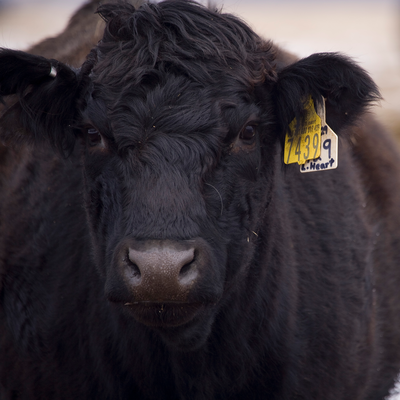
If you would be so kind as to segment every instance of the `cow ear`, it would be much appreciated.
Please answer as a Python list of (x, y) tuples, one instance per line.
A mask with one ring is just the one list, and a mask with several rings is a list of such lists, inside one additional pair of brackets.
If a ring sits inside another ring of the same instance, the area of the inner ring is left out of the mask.
[(304, 104), (311, 95), (317, 103), (321, 102), (321, 95), (326, 99), (326, 119), (329, 126), (340, 135), (340, 130), (354, 123), (371, 103), (381, 99), (378, 88), (366, 72), (347, 57), (334, 53), (319, 53), (303, 59), (283, 69), (278, 75), (278, 79), (275, 87), (274, 94), (280, 132), (284, 136), (291, 121), (295, 118), (299, 121), (304, 120)]
[[(77, 124), (80, 118), (80, 100), (87, 85), (88, 74), (86, 68), (74, 70), (62, 63), (19, 51), (0, 49), (0, 138), (7, 144), (12, 144), (20, 141), (37, 142), (47, 141), (64, 153), (72, 151), (76, 137), (78, 133)], [(82, 69), (86, 70), (86, 73), (82, 73)]]

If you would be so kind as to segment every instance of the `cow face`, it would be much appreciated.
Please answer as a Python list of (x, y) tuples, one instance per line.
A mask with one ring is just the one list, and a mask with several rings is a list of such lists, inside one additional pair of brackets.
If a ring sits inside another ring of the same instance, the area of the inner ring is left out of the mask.
[[(250, 104), (243, 104), (238, 126), (231, 126), (222, 117), (217, 98), (213, 102), (208, 98), (186, 109), (192, 98), (199, 100), (203, 90), (194, 90), (187, 82), (175, 81), (171, 76), (166, 86), (148, 91), (149, 97), (125, 100), (109, 113), (110, 131), (98, 129), (96, 105), (89, 103), (87, 116), (91, 123), (87, 133), (84, 161), (88, 217), (94, 244), (96, 261), (106, 279), (106, 293), (109, 300), (119, 303), (139, 321), (156, 328), (189, 326), (195, 323), (203, 330), (209, 330), (216, 307), (224, 292), (225, 282), (247, 267), (248, 260), (244, 261), (252, 246), (248, 241), (251, 232), (256, 230), (257, 207), (253, 206), (255, 190), (259, 184), (257, 177), (261, 159), (260, 138), (257, 133), (258, 110)], [(166, 93), (179, 101), (171, 105), (170, 98), (162, 96)], [(157, 93), (161, 96), (155, 104), (150, 103)], [(186, 82), (187, 93), (178, 97)], [(127, 113), (127, 104), (132, 106)]]
[[(0, 95), (19, 93), (22, 99), (2, 117), (2, 138), (8, 140), (27, 135), (26, 130), (38, 138), (44, 138), (64, 150), (77, 138), (81, 138), (86, 206), (95, 262), (104, 281), (106, 298), (117, 305), (118, 312), (158, 331), (168, 345), (181, 349), (194, 349), (205, 343), (222, 302), (227, 302), (242, 285), (250, 268), (257, 264), (254, 259), (261, 216), (273, 211), (266, 207), (273, 193), (274, 169), (281, 156), (281, 141), (289, 123), (295, 115), (301, 119), (303, 99), (308, 96), (327, 98), (328, 115), (333, 115), (330, 125), (339, 132), (343, 125), (350, 124), (368, 102), (377, 96), (377, 89), (365, 73), (345, 58), (337, 55), (315, 55), (278, 71), (274, 64), (274, 49), (234, 17), (217, 13), (191, 3), (171, 0), (157, 4), (146, 4), (137, 11), (127, 4), (105, 5), (98, 10), (107, 22), (106, 34), (79, 71), (73, 71), (64, 65), (19, 52), (3, 51), (0, 56)], [(16, 129), (16, 115), (22, 129)]]
[[(262, 155), (263, 137), (273, 136), (259, 134), (272, 124), (272, 114), (265, 116), (262, 108), (258, 107), (254, 87), (255, 78), (248, 73), (240, 74), (237, 49), (230, 50), (231, 66), (220, 60), (202, 59), (200, 52), (207, 45), (200, 42), (211, 39), (198, 35), (199, 50), (191, 49), (193, 60), (181, 65), (172, 60), (191, 43), (181, 32), (180, 44), (174, 47), (162, 38), (156, 43), (158, 54), (150, 59), (148, 55), (156, 52), (149, 41), (151, 31), (124, 38), (129, 45), (123, 56), (116, 42), (117, 33), (111, 29), (96, 53), (97, 60), (91, 74), (92, 86), (84, 116), (84, 136), (86, 140), (84, 160), (88, 216), (94, 242), (96, 261), (105, 277), (107, 298), (121, 305), (139, 321), (162, 332), (195, 329), (198, 334), (192, 336), (191, 343), (201, 344), (207, 336), (220, 301), (229, 282), (243, 275), (248, 266), (252, 247), (249, 238), (255, 235), (261, 188), (260, 170)], [(143, 21), (158, 7), (152, 6), (129, 15), (138, 27)], [(176, 16), (175, 12), (161, 20), (166, 32)], [(264, 60), (258, 61), (265, 66), (271, 58), (270, 47), (266, 46)], [(117, 71), (112, 65), (117, 57), (122, 61)], [(268, 146), (268, 151), (274, 153), (274, 146)], [(200, 9), (207, 16), (208, 10)], [(116, 22), (111, 18), (109, 26)]]

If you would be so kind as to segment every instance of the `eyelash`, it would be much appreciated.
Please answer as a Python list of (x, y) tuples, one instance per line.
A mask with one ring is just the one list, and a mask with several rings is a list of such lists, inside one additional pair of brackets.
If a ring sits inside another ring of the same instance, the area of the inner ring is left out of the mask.
[(104, 140), (102, 136), (99, 131), (95, 128), (91, 126), (86, 128), (86, 132), (88, 140), (89, 145), (92, 147), (98, 146), (103, 147), (105, 147)]

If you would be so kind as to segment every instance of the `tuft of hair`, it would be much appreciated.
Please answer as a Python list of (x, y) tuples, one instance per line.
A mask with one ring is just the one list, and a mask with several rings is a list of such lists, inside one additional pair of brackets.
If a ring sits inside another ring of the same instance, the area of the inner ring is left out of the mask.
[(101, 76), (101, 70), (113, 71), (116, 81), (129, 81), (137, 84), (148, 75), (149, 70), (166, 71), (186, 76), (192, 80), (204, 85), (214, 84), (221, 76), (229, 76), (251, 87), (275, 76), (273, 65), (274, 55), (271, 43), (264, 41), (239, 19), (229, 14), (224, 14), (191, 1), (183, 0), (166, 0), (159, 3), (145, 3), (137, 10), (129, 3), (105, 4), (100, 6), (97, 11), (107, 23), (103, 38), (98, 46), (98, 57), (102, 67), (94, 71)]

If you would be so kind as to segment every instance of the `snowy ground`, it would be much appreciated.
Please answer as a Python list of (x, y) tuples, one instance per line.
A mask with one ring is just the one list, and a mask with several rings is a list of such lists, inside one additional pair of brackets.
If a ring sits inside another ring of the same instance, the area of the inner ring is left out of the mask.
[(400, 400), (400, 379), (396, 385), (396, 386), (393, 390), (393, 394), (386, 399), (388, 400)]
[[(223, 10), (242, 16), (260, 35), (273, 39), (276, 43), (301, 56), (306, 56), (315, 52), (338, 51), (348, 54), (368, 70), (380, 88), (384, 98), (380, 106), (374, 110), (380, 120), (400, 137), (400, 4), (392, 0), (341, 0), (329, 1), (325, 0), (293, 1), (249, 0), (245, 2), (238, 0), (214, 0), (215, 5), (223, 5)], [(79, 0), (58, 1), (54, 0), (0, 0), (0, 4), (6, 4), (0, 11), (0, 47), (7, 47), (23, 49), (45, 37), (54, 35), (62, 30), (71, 14), (83, 1)], [(400, 394), (391, 396), (390, 400), (400, 400)]]

